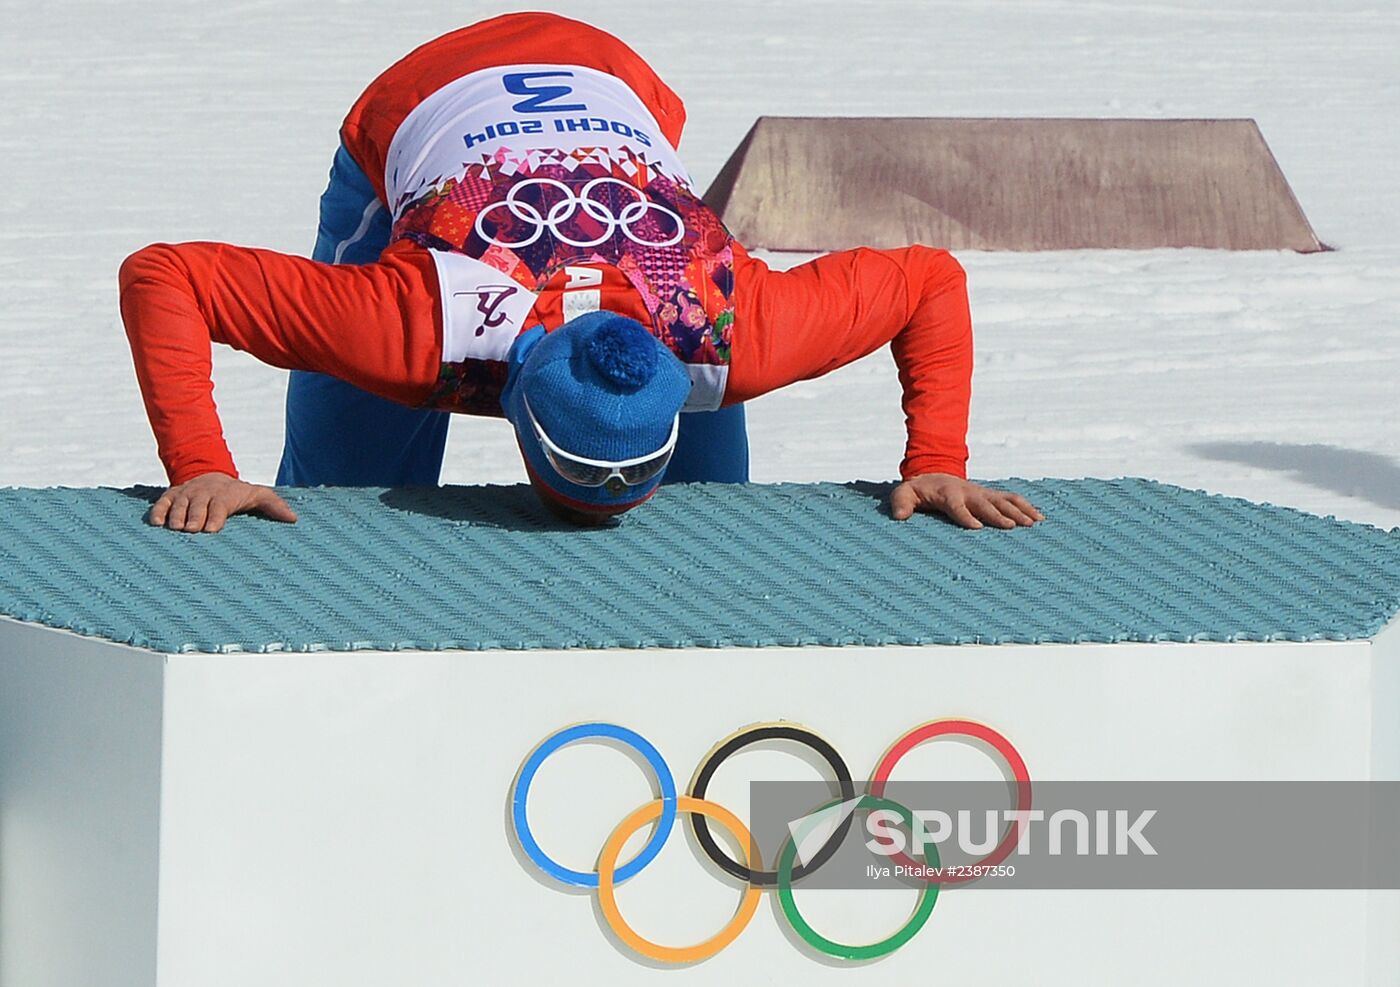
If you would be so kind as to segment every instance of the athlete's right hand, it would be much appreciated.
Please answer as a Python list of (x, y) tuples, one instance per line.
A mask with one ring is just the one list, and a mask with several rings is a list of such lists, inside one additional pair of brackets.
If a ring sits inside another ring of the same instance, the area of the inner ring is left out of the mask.
[(256, 513), (273, 520), (294, 524), (298, 518), (287, 503), (271, 488), (247, 483), (224, 473), (211, 472), (170, 488), (154, 504), (147, 517), (148, 524), (191, 533), (205, 532), (213, 533), (222, 529), (228, 517), (239, 513)]

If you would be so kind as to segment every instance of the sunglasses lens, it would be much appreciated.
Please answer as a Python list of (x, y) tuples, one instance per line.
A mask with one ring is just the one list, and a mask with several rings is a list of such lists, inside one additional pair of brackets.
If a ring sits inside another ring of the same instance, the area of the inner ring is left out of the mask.
[(612, 472), (611, 468), (581, 463), (557, 455), (545, 446), (544, 451), (549, 463), (564, 479), (576, 485), (586, 487), (600, 487)]
[(620, 468), (619, 472), (624, 482), (630, 486), (635, 486), (646, 482), (656, 477), (667, 465), (674, 449), (668, 449), (652, 459), (645, 462)]
[(600, 487), (607, 484), (610, 492), (616, 494), (621, 493), (614, 486), (635, 486), (648, 482), (660, 474), (668, 464), (674, 450), (679, 422), (678, 416), (673, 423), (671, 436), (665, 449), (643, 462), (624, 465), (602, 464), (575, 459), (550, 440), (526, 401), (525, 407), (544, 455), (551, 468), (567, 481), (580, 487)]
[[(576, 485), (586, 487), (601, 487), (615, 471), (610, 467), (580, 463), (559, 455), (546, 447), (543, 451), (552, 468), (566, 480)], [(616, 469), (626, 486), (637, 486), (655, 478), (668, 464), (673, 451), (669, 449), (650, 460)]]

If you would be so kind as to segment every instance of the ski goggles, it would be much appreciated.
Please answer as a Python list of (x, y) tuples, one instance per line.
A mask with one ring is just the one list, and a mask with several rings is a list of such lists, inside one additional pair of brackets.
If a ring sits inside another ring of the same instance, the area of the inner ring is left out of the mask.
[(679, 414), (675, 415), (669, 437), (660, 449), (641, 457), (619, 461), (604, 461), (585, 458), (564, 450), (552, 441), (533, 413), (528, 400), (523, 399), (525, 410), (548, 463), (565, 480), (580, 487), (593, 488), (606, 486), (613, 493), (620, 493), (623, 486), (631, 487), (644, 484), (660, 475), (670, 461), (678, 438)]

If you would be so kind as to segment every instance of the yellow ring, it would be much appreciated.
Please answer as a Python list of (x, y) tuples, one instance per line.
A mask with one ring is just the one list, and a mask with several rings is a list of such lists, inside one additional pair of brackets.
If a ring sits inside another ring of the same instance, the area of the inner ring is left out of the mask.
[[(623, 820), (612, 833), (602, 851), (598, 865), (598, 899), (603, 916), (612, 932), (633, 951), (650, 959), (673, 964), (698, 962), (716, 954), (737, 938), (755, 914), (762, 894), (761, 887), (749, 885), (733, 919), (715, 935), (695, 945), (680, 947), (664, 946), (643, 938), (630, 927), (620, 913), (614, 894), (614, 873), (621, 850), (629, 838), (644, 826), (661, 815), (663, 802), (658, 799), (644, 805)], [(719, 824), (738, 840), (747, 867), (762, 866), (759, 860), (748, 861), (751, 839), (747, 829), (733, 813), (719, 804), (681, 794), (678, 798), (678, 811), (703, 815)]]

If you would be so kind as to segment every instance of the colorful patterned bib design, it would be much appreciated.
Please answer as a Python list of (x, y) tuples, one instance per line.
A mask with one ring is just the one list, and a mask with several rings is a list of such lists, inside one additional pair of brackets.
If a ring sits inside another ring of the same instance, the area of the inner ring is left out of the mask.
[[(717, 370), (728, 365), (733, 321), (734, 258), (731, 235), (682, 179), (665, 174), (653, 161), (628, 148), (584, 148), (566, 151), (498, 149), (410, 201), (396, 203), (392, 240), (407, 239), (427, 249), (460, 253), (479, 260), (531, 293), (539, 293), (569, 265), (607, 265), (619, 271), (641, 299), (658, 339), (695, 371), (706, 365)], [(428, 405), (445, 410), (500, 415), (498, 397), (505, 380), (505, 364), (495, 360), (469, 359), (444, 365), (441, 381)]]

